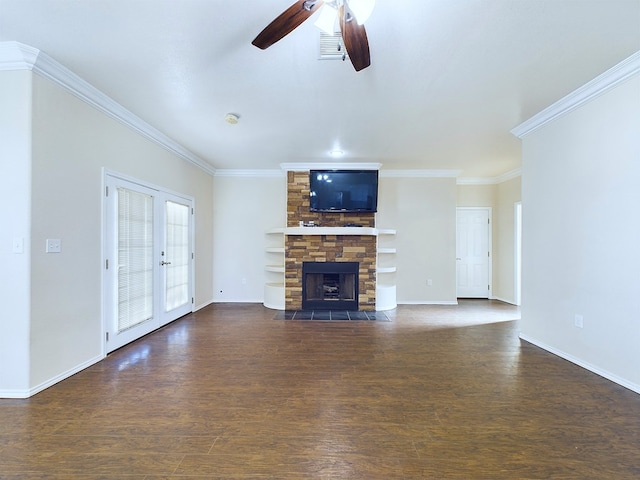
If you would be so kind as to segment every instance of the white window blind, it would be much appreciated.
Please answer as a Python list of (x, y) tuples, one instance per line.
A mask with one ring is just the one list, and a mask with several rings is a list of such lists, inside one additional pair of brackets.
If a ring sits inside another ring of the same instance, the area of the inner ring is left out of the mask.
[(153, 196), (118, 187), (118, 331), (120, 332), (153, 318)]
[(166, 201), (166, 259), (171, 264), (166, 265), (166, 303), (165, 308), (167, 312), (172, 310), (189, 302), (189, 206), (174, 202)]

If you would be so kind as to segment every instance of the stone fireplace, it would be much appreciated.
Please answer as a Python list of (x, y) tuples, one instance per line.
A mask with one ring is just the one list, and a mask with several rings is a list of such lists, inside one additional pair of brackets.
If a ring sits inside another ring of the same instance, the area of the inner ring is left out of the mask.
[[(296, 234), (285, 234), (285, 310), (304, 310), (303, 301), (303, 263), (308, 262), (319, 263), (323, 262), (358, 263), (357, 295), (356, 309), (374, 311), (376, 304), (376, 273), (377, 237), (373, 234), (339, 234), (340, 228), (330, 234), (317, 234), (322, 230), (312, 227), (308, 227), (296, 230)], [(309, 212), (309, 171), (288, 171), (287, 176), (287, 228), (298, 227), (300, 222), (308, 223), (313, 222), (321, 227), (344, 227), (348, 224), (357, 224), (367, 230), (375, 229), (375, 213), (327, 213)]]

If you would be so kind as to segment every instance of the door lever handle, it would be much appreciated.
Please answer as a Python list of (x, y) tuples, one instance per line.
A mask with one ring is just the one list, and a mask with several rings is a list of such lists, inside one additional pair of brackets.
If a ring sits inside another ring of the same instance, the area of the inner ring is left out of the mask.
[(162, 266), (166, 265), (170, 265), (172, 263), (170, 262), (161, 261), (160, 264)]

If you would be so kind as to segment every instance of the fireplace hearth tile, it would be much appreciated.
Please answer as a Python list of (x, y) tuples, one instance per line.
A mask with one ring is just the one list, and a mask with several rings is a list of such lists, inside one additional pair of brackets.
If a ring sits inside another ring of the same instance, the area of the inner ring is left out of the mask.
[(295, 320), (318, 321), (378, 321), (389, 322), (392, 320), (382, 311), (354, 311), (332, 310), (287, 310), (280, 311), (275, 315), (274, 319), (279, 320)]
[(351, 320), (370, 320), (369, 316), (368, 316), (367, 312), (363, 311), (356, 311), (354, 312), (349, 312), (349, 316)]
[(313, 311), (296, 311), (294, 317), (291, 319), (304, 320), (312, 320), (313, 318)]

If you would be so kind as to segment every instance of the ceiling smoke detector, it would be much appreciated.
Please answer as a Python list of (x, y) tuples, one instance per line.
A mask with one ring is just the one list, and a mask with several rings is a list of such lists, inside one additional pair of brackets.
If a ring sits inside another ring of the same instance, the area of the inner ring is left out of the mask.
[(225, 116), (225, 121), (229, 124), (235, 125), (236, 124), (239, 122), (239, 115), (232, 113), (227, 113)]

